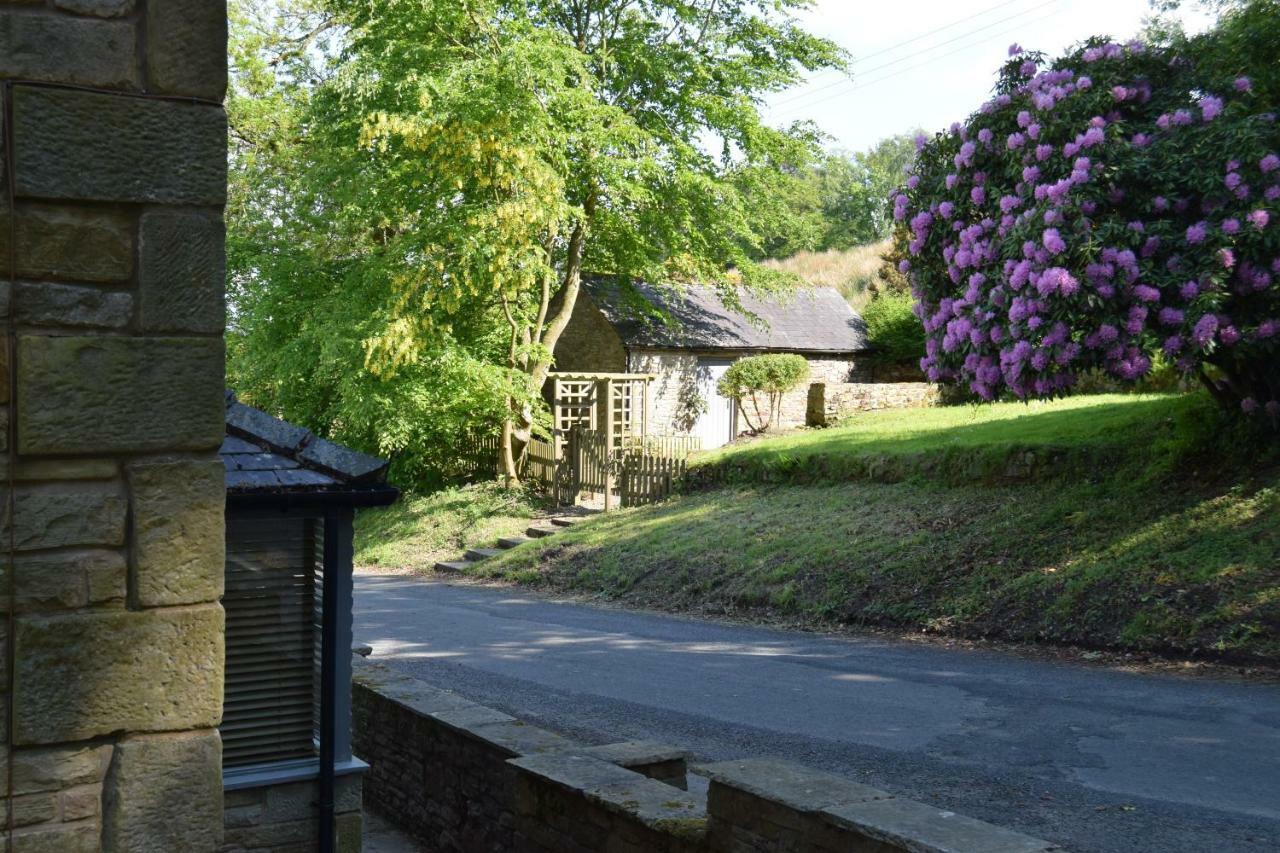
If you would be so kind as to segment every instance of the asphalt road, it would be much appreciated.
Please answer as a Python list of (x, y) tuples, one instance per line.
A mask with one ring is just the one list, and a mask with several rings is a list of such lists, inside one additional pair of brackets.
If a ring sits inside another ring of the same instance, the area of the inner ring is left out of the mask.
[(557, 602), (507, 589), (459, 586), (407, 577), (357, 574), (355, 639), (373, 645), (375, 659), (531, 722), (592, 743), (648, 737), (691, 748), (702, 761), (771, 754), (845, 775), (855, 780), (1062, 843), (1075, 853), (1090, 851), (1230, 853), (1280, 850), (1280, 686), (1143, 674), (881, 639), (836, 637), (721, 624)]

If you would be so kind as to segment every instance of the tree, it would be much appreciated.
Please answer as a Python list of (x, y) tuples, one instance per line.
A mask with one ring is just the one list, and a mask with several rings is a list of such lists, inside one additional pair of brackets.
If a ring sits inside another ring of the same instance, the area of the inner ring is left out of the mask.
[[(738, 189), (750, 200), (753, 213), (751, 224), (757, 240), (745, 247), (752, 258), (786, 258), (802, 251), (844, 250), (885, 239), (892, 233), (891, 201), (915, 155), (913, 135), (905, 134), (886, 138), (867, 151), (854, 154), (838, 150), (829, 151), (805, 163), (740, 169), (737, 174)], [(804, 126), (795, 127), (793, 133), (808, 132)]]
[[(364, 221), (376, 233), (377, 250), (363, 265), (362, 287), (371, 293), (376, 327), (364, 342), (367, 367), (385, 377), (397, 376), (459, 318), (495, 311), (504, 325), (505, 363), (513, 378), (503, 421), (502, 466), (507, 482), (516, 482), (519, 453), (535, 425), (534, 401), (550, 370), (555, 344), (571, 317), (584, 271), (630, 281), (711, 283), (732, 300), (735, 286), (766, 287), (774, 279), (746, 257), (740, 236), (753, 234), (748, 210), (730, 178), (737, 167), (802, 159), (811, 143), (806, 137), (765, 127), (756, 109), (762, 95), (796, 83), (801, 71), (841, 65), (842, 56), (834, 44), (801, 31), (791, 15), (805, 0), (382, 0), (331, 0), (327, 6), (347, 32), (340, 72), (317, 96), (314, 120), (333, 144), (360, 151), (359, 187), (344, 193), (342, 217)], [(720, 157), (705, 151), (709, 139), (722, 148)]]
[[(740, 359), (728, 368), (717, 383), (717, 391), (722, 396), (734, 399), (749, 428), (756, 433), (767, 431), (778, 415), (783, 394), (797, 387), (809, 377), (808, 361), (802, 356), (791, 354), (767, 354)], [(759, 394), (765, 394), (767, 401), (766, 413), (760, 412)], [(744, 403), (749, 398), (755, 417), (754, 423)]]
[(1273, 49), (1280, 39), (1280, 2), (1250, 0), (1228, 7), (1213, 30), (1190, 39), (1173, 31), (1160, 40), (1120, 45), (1098, 37), (1050, 64), (1040, 54), (1015, 54), (1002, 70), (994, 99), (963, 123), (922, 143), (916, 173), (895, 202), (895, 216), (903, 223), (897, 237), (927, 337), (922, 367), (932, 379), (961, 383), (980, 396), (1046, 397), (1067, 392), (1087, 371), (1099, 369), (1128, 382), (1148, 374), (1158, 353), (1188, 374), (1197, 374), (1224, 405), (1280, 419), (1280, 231), (1276, 223), (1280, 196), (1280, 131), (1275, 112), (1280, 102), (1280, 71)]
[[(915, 143), (916, 132), (888, 136), (866, 151), (858, 153), (852, 158), (864, 175), (863, 206), (856, 209), (867, 219), (873, 236), (860, 242), (871, 242), (889, 237), (892, 231), (892, 201), (898, 188), (902, 183), (916, 156)], [(839, 217), (839, 208), (832, 210), (833, 217)]]
[(365, 368), (365, 342), (382, 331), (384, 299), (368, 273), (383, 243), (357, 208), (368, 160), (352, 145), (336, 145), (330, 133), (316, 126), (316, 93), (331, 84), (339, 48), (339, 20), (317, 0), (231, 0), (230, 86), (228, 98), (230, 172), (228, 208), (228, 381), (246, 400), (341, 442), (392, 458), (396, 481), (429, 489), (473, 472), (475, 440), (500, 425), (511, 384), (502, 363), (506, 342), (493, 331), (501, 320), (491, 309), (436, 326), (438, 334), (392, 377)]

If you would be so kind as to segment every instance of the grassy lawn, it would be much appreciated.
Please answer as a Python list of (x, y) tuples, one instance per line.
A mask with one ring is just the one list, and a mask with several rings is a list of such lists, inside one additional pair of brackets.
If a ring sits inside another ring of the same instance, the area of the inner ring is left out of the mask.
[(769, 615), (817, 625), (870, 624), (1012, 639), (1280, 660), (1280, 470), (1274, 455), (1234, 454), (1214, 432), (1215, 414), (1202, 398), (1192, 397), (1092, 397), (1042, 404), (886, 412), (868, 415), (845, 427), (762, 440), (706, 455), (698, 464), (697, 489), (662, 505), (599, 517), (548, 541), (526, 544), (476, 568), (486, 576), (610, 597), (643, 606), (718, 613)]
[(361, 511), (356, 521), (355, 562), (356, 566), (382, 566), (430, 571), (437, 561), (459, 559), (467, 548), (493, 546), (500, 537), (522, 534), (531, 521), (543, 508), (542, 503), (527, 493), (505, 491), (493, 483), (446, 490), (423, 496), (406, 495), (391, 508)]
[(1101, 473), (1138, 462), (1147, 474), (1166, 473), (1171, 462), (1182, 462), (1197, 431), (1186, 427), (1189, 422), (1213, 416), (1208, 400), (1198, 395), (1095, 395), (1049, 402), (1007, 403), (870, 412), (832, 429), (806, 431), (729, 446), (700, 456), (694, 464), (693, 482), (705, 484), (786, 482), (805, 483), (864, 479), (894, 481), (922, 475), (959, 484), (1045, 478), (1061, 472), (1073, 475)]

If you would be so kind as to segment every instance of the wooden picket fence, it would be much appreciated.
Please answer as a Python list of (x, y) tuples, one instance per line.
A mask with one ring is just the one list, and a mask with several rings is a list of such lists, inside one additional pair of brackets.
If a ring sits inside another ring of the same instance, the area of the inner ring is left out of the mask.
[(665, 500), (672, 493), (675, 481), (684, 474), (687, 466), (687, 457), (662, 456), (645, 453), (626, 453), (623, 458), (621, 474), (619, 481), (619, 496), (623, 507), (640, 506)]
[[(678, 479), (686, 472), (688, 456), (700, 448), (700, 440), (691, 436), (662, 436), (628, 437), (622, 441), (614, 440), (612, 449), (606, 432), (578, 426), (564, 432), (557, 431), (551, 439), (533, 438), (527, 447), (523, 463), (522, 476), (543, 486), (557, 503), (566, 504), (602, 500), (606, 509), (637, 506), (658, 502), (670, 496)], [(498, 469), (499, 438), (487, 437), (474, 443), (475, 458), (482, 461), (476, 465), (476, 477), (483, 477)]]

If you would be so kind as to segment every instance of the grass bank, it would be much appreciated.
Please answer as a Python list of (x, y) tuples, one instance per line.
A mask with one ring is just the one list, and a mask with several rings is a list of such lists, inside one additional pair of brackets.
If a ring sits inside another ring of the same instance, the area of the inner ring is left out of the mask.
[(544, 504), (531, 493), (501, 489), (494, 482), (460, 488), (453, 488), (427, 495), (407, 495), (390, 508), (363, 511), (358, 515), (355, 527), (355, 565), (360, 566), (378, 566), (429, 571), (437, 561), (459, 559), (467, 548), (492, 546), (499, 538), (522, 534), (532, 520), (544, 511)]
[(1222, 437), (1211, 404), (1196, 395), (1178, 397), (1092, 397), (1042, 404), (874, 413), (838, 429), (761, 440), (707, 455), (695, 465), (694, 490), (662, 505), (600, 517), (547, 541), (527, 544), (476, 568), (478, 573), (553, 589), (600, 595), (641, 606), (722, 614), (775, 616), (815, 625), (871, 625), (1018, 640), (1280, 662), (1280, 471), (1275, 456)]

